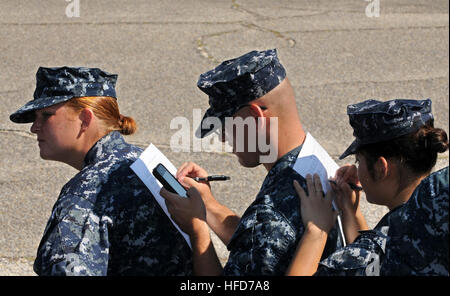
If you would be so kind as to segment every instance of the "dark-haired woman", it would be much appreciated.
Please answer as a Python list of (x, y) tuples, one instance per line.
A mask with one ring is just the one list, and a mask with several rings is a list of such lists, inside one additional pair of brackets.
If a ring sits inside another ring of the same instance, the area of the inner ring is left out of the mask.
[[(307, 178), (309, 191), (307, 195), (298, 184), (294, 184), (301, 200), (303, 222), (307, 229), (298, 247), (296, 256), (288, 270), (288, 275), (395, 275), (448, 275), (449, 237), (448, 225), (449, 189), (449, 167), (430, 174), (436, 162), (438, 153), (445, 152), (448, 148), (448, 140), (446, 132), (439, 128), (434, 128), (431, 110), (431, 100), (395, 100), (384, 102), (370, 100), (348, 106), (347, 111), (356, 139), (340, 158), (355, 154), (359, 166), (347, 165), (339, 169), (335, 177), (335, 184), (331, 183), (331, 189), (324, 199), (319, 179)], [(331, 200), (334, 193), (342, 213), (345, 236), (349, 244), (319, 263), (327, 233), (334, 224), (335, 214), (331, 209)], [(379, 222), (373, 230), (369, 230), (358, 206), (360, 192), (350, 188), (349, 183), (354, 183), (363, 186), (367, 200), (371, 203), (387, 206), (390, 210)]]
[(136, 125), (133, 119), (120, 114), (115, 93), (116, 75), (107, 73), (97, 68), (46, 68), (40, 67), (36, 75), (37, 83), (33, 99), (9, 117), (15, 123), (32, 123), (31, 132), (36, 134), (42, 159), (64, 162), (80, 171), (65, 184), (54, 206), (37, 252), (34, 269), (38, 275), (190, 275), (192, 269), (190, 248), (157, 204), (150, 192), (129, 167), (139, 156), (143, 150), (125, 142), (122, 136), (134, 133)]

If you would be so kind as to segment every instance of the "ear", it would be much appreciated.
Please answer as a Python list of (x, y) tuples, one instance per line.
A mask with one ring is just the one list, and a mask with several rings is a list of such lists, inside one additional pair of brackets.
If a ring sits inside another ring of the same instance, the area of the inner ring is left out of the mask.
[(266, 117), (263, 112), (263, 111), (259, 105), (252, 103), (253, 104), (249, 104), (249, 109), (252, 116), (254, 117), (258, 124), (258, 130), (259, 130), (265, 126), (266, 122)]
[(391, 168), (388, 161), (383, 157), (379, 157), (376, 162), (374, 166), (375, 172), (375, 176), (377, 180), (381, 180), (384, 179), (389, 176), (390, 170)]
[(93, 111), (87, 108), (85, 108), (80, 112), (79, 117), (80, 121), (81, 119), (81, 130), (82, 132), (86, 130), (91, 124), (94, 116)]

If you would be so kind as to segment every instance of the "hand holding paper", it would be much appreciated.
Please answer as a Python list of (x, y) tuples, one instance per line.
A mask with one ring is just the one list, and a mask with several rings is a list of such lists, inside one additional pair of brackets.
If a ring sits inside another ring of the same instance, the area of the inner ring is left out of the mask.
[(324, 197), (322, 188), (320, 184), (320, 179), (316, 173), (313, 177), (307, 176), (306, 181), (307, 182), (308, 194), (307, 194), (295, 179), (294, 182), (294, 187), (301, 201), (301, 213), (303, 224), (307, 227), (314, 228), (318, 231), (328, 233), (333, 227), (335, 223), (337, 212), (332, 210), (331, 204), (332, 200), (332, 193), (330, 190)]
[[(293, 169), (305, 178), (309, 174), (317, 174), (320, 178), (321, 183), (325, 194), (331, 189), (328, 179), (333, 176), (334, 176), (339, 167), (320, 144), (314, 139), (310, 133), (307, 133), (306, 137)], [(346, 243), (340, 215), (337, 215), (337, 220), (340, 234), (344, 247)], [(339, 211), (334, 201), (332, 202), (333, 208), (337, 211)]]
[(175, 222), (168, 211), (164, 198), (160, 196), (160, 192), (162, 185), (151, 173), (156, 166), (161, 162), (174, 176), (176, 172), (175, 166), (167, 159), (163, 153), (152, 144), (150, 144), (142, 153), (140, 156), (130, 167), (143, 182), (151, 192), (160, 206), (180, 233), (181, 233), (190, 247), (192, 248), (189, 236), (184, 232), (180, 228)]

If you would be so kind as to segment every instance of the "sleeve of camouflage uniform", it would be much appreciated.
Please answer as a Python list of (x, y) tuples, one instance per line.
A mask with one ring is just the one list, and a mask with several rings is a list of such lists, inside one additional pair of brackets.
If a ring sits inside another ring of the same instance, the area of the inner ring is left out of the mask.
[(64, 196), (64, 199), (72, 201), (72, 206), (57, 209), (50, 221), (50, 226), (44, 235), (45, 239), (39, 248), (38, 253), (40, 270), (37, 271), (39, 275), (107, 275), (109, 246), (108, 239), (108, 225), (112, 221), (107, 217), (98, 217), (92, 207), (89, 201), (77, 196)]
[(295, 233), (293, 228), (286, 218), (269, 206), (259, 206), (254, 209), (252, 213), (243, 217), (228, 247), (230, 251), (228, 261), (224, 268), (224, 275), (283, 275), (290, 258), (287, 258), (290, 248), (295, 249)]
[(402, 210), (396, 219), (391, 219), (389, 232), (390, 238), (389, 242), (386, 248), (386, 258), (381, 270), (382, 275), (418, 275), (422, 276), (437, 275), (443, 275), (448, 276), (449, 256), (449, 242), (448, 220), (449, 200), (448, 187), (449, 181), (448, 167), (433, 173), (422, 181), (406, 204), (402, 208)]
[(386, 234), (388, 227), (381, 230), (374, 230), (360, 231), (360, 234), (353, 243), (343, 248), (339, 249), (327, 258), (320, 262), (317, 272), (313, 275), (320, 276), (376, 276), (380, 275), (380, 266), (385, 254), (385, 249), (387, 237)]

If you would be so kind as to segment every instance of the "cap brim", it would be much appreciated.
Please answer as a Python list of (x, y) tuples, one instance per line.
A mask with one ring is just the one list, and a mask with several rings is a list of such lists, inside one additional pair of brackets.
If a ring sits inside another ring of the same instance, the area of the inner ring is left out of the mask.
[[(206, 111), (201, 121), (199, 126), (196, 131), (195, 134), (197, 138), (203, 138), (207, 136), (219, 128), (223, 127), (225, 123), (225, 118), (233, 116), (239, 109), (241, 105), (238, 105), (219, 112), (215, 111), (211, 108)], [(204, 122), (210, 120), (210, 122), (206, 124)], [(218, 120), (212, 119), (207, 118), (217, 118)], [(208, 127), (206, 128), (202, 127), (205, 125)], [(220, 124), (219, 126), (218, 122), (219, 120)]]
[(213, 129), (209, 130), (202, 129), (201, 130), (200, 125), (197, 130), (195, 132), (195, 136), (200, 139), (205, 137), (209, 135), (213, 132), (215, 131)]
[(340, 160), (343, 159), (348, 156), (352, 154), (355, 154), (357, 150), (360, 146), (360, 143), (356, 138), (352, 143), (339, 158)]
[(12, 114), (10, 116), (10, 120), (16, 123), (29, 123), (33, 122), (35, 118), (34, 111), (41, 109), (67, 101), (74, 96), (61, 96), (59, 97), (45, 98), (41, 98), (29, 101), (22, 107)]
[(218, 117), (218, 114), (214, 112), (210, 107), (205, 113), (200, 123), (200, 124), (195, 132), (195, 136), (198, 138), (203, 138), (209, 135), (213, 132), (219, 128), (219, 126), (212, 124), (208, 125), (208, 128), (201, 128), (205, 125), (203, 124), (205, 120), (209, 120), (206, 118), (213, 118), (215, 117), (220, 119), (218, 120), (222, 120)]

